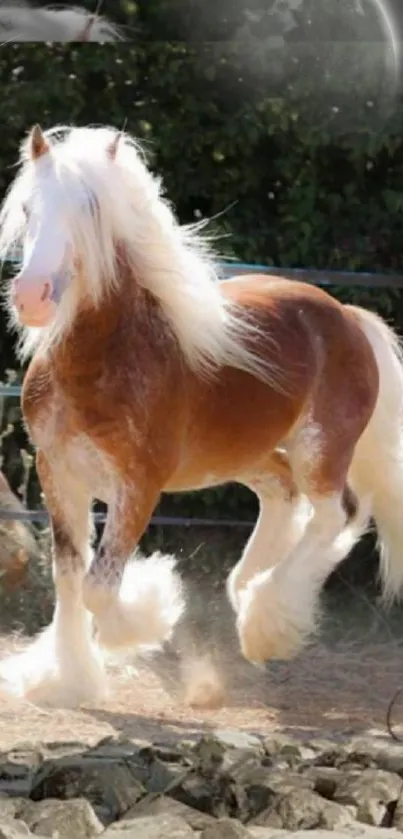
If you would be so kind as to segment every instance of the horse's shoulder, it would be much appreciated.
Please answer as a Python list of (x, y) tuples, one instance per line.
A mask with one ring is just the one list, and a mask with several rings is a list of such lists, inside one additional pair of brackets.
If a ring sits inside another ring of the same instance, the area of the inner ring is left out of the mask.
[(21, 402), (23, 412), (27, 419), (32, 415), (45, 406), (47, 402), (51, 400), (54, 394), (55, 385), (50, 363), (46, 358), (40, 356), (32, 359), (29, 365), (24, 378), (22, 387)]

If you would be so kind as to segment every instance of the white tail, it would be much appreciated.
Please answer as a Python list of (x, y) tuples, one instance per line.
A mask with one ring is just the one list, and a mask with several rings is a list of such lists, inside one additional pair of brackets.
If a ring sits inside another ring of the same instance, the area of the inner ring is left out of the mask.
[(377, 315), (360, 307), (348, 306), (357, 318), (374, 351), (380, 374), (380, 388), (376, 407), (369, 423), (357, 444), (349, 476), (350, 483), (359, 497), (371, 495), (372, 499), (372, 514), (378, 530), (384, 601), (391, 602), (403, 594), (403, 348), (396, 333)]

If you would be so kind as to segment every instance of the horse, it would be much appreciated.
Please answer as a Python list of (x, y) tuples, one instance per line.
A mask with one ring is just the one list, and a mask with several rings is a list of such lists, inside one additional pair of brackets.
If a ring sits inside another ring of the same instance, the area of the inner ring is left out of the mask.
[(31, 6), (24, 0), (20, 0), (9, 5), (0, 4), (0, 39), (3, 43), (22, 42), (44, 42), (48, 41), (61, 42), (111, 42), (123, 39), (119, 29), (97, 13), (92, 14), (81, 8), (53, 8), (49, 7), (37, 8)]
[[(7, 283), (6, 296), (11, 324), (18, 332), (18, 353), (29, 362), (20, 399), (27, 428), (36, 449), (36, 467), (51, 521), (56, 604), (52, 622), (23, 654), (0, 663), (3, 689), (39, 704), (70, 705), (101, 701), (107, 689), (103, 652), (162, 645), (169, 640), (187, 605), (173, 558), (159, 557), (139, 563), (130, 559), (162, 493), (201, 489), (234, 481), (247, 485), (258, 497), (260, 510), (256, 527), (226, 583), (243, 657), (256, 664), (294, 656), (316, 629), (320, 588), (374, 518), (381, 543), (380, 563), (385, 603), (397, 598), (403, 587), (403, 518), (399, 510), (403, 491), (403, 354), (396, 332), (378, 315), (359, 307), (341, 304), (324, 290), (279, 276), (249, 275), (220, 280), (215, 254), (201, 224), (181, 225), (137, 141), (126, 131), (90, 126), (33, 127), (21, 143), (20, 163), (0, 210), (0, 256), (3, 261), (12, 252), (21, 254), (18, 273)], [(95, 550), (91, 550), (91, 505), (95, 497), (107, 503), (105, 530)]]

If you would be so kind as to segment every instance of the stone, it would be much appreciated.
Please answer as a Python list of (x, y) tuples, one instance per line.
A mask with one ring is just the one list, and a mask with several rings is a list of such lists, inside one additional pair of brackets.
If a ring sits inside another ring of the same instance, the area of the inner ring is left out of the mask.
[[(301, 742), (289, 736), (279, 733), (278, 733), (264, 739), (263, 743), (263, 747), (266, 754), (273, 758), (280, 757), (280, 756), (289, 760), (301, 760)], [(312, 757), (316, 753), (312, 749)]]
[(344, 772), (338, 782), (332, 799), (342, 804), (353, 804), (357, 807), (356, 816), (357, 820), (372, 825), (382, 826), (387, 818), (388, 808), (399, 799), (403, 786), (403, 782), (398, 774), (378, 769), (366, 769), (356, 772)]
[(37, 803), (29, 803), (21, 815), (33, 834), (49, 837), (57, 836), (57, 839), (89, 839), (98, 835), (103, 831), (104, 827), (91, 806), (85, 799), (74, 799), (67, 801), (63, 801), (52, 799), (47, 799)]
[(23, 839), (27, 837), (32, 837), (33, 835), (29, 830), (27, 826), (23, 821), (11, 819), (10, 820), (6, 819), (0, 823), (0, 839)]
[(42, 763), (42, 757), (39, 749), (29, 748), (17, 748), (9, 752), (0, 754), (0, 792), (8, 794), (10, 796), (19, 796), (30, 795), (35, 775)]
[(381, 769), (398, 774), (403, 778), (403, 746), (396, 743), (391, 743), (380, 748), (376, 752), (376, 765)]
[(5, 795), (0, 797), (0, 826), (5, 821), (12, 819), (19, 818), (27, 803), (27, 799), (19, 797), (10, 797)]
[(56, 760), (66, 757), (72, 757), (73, 755), (82, 756), (83, 754), (88, 752), (88, 745), (79, 741), (57, 741), (53, 742), (40, 743), (39, 745), (29, 744), (28, 743), (27, 748), (34, 749), (39, 755), (42, 762), (49, 759)]
[(326, 799), (332, 799), (336, 790), (338, 784), (342, 782), (343, 776), (343, 771), (334, 767), (320, 766), (315, 765), (307, 768), (302, 777), (311, 781), (313, 788), (313, 790)]
[[(147, 776), (143, 782), (148, 793), (156, 793), (163, 794), (179, 784), (186, 778), (189, 773), (188, 769), (176, 763), (166, 763), (155, 757), (148, 767)], [(132, 765), (130, 762), (130, 767), (132, 770)]]
[(119, 818), (145, 794), (145, 788), (132, 774), (129, 767), (122, 761), (112, 759), (108, 761), (102, 758), (72, 756), (55, 761), (46, 761), (36, 775), (31, 792), (31, 800), (38, 801), (48, 798), (68, 799), (85, 798), (93, 807), (95, 812), (105, 825)]
[(396, 802), (395, 806), (391, 808), (392, 812), (391, 817), (391, 826), (403, 832), (403, 792), (401, 792)]
[(300, 790), (296, 789), (282, 796), (276, 796), (268, 808), (252, 819), (253, 823), (257, 825), (281, 828), (288, 830), (312, 830), (316, 828), (336, 829), (340, 830), (353, 824), (353, 817), (351, 812), (340, 804), (324, 799), (316, 793), (305, 789)]
[(195, 839), (195, 834), (189, 825), (182, 819), (176, 816), (160, 814), (158, 815), (148, 816), (131, 820), (119, 821), (109, 826), (102, 835), (102, 839)]
[(250, 839), (251, 834), (247, 828), (239, 821), (231, 819), (219, 819), (209, 826), (204, 828), (200, 834), (200, 839)]
[[(346, 839), (402, 839), (402, 836), (400, 832), (392, 828), (388, 828), (368, 826), (357, 822), (351, 825), (348, 829), (337, 834), (333, 833), (327, 833), (326, 836), (330, 839), (341, 839), (342, 836)], [(300, 833), (294, 835), (300, 839), (307, 839), (306, 834)], [(315, 839), (320, 839), (320, 836), (316, 837), (316, 833), (314, 833)], [(283, 838), (285, 839), (289, 839), (288, 835)]]
[(257, 754), (264, 754), (265, 751), (263, 742), (261, 737), (250, 733), (233, 729), (216, 729), (213, 733), (214, 738), (221, 743), (222, 743), (225, 748), (232, 748), (244, 750), (248, 749)]
[[(150, 744), (147, 747), (143, 746), (139, 751), (139, 756), (144, 760), (157, 758), (162, 761), (170, 764), (179, 763), (184, 763), (189, 753), (189, 744), (185, 742), (177, 745), (160, 743)], [(194, 744), (190, 747), (192, 748)]]
[(132, 740), (126, 737), (118, 735), (110, 735), (99, 741), (95, 746), (85, 750), (86, 756), (109, 759), (128, 759), (139, 756), (143, 752), (150, 750), (153, 754), (156, 750), (152, 743), (147, 740)]
[(387, 806), (373, 799), (369, 798), (360, 803), (356, 809), (356, 817), (357, 821), (370, 825), (379, 826), (386, 826), (386, 822), (389, 822), (388, 810)]
[(210, 735), (201, 737), (199, 741), (192, 747), (191, 758), (192, 764), (202, 775), (207, 777), (215, 773), (222, 764), (226, 750), (226, 747), (222, 741)]
[(252, 839), (402, 839), (402, 834), (393, 829), (382, 828), (366, 826), (358, 823), (349, 829), (337, 830), (337, 832), (325, 829), (314, 829), (308, 833), (304, 830), (291, 831), (268, 829), (266, 833), (256, 833), (251, 830)]
[(194, 831), (200, 831), (210, 825), (215, 823), (213, 817), (196, 809), (192, 808), (181, 802), (167, 796), (147, 796), (142, 799), (122, 817), (122, 821), (147, 816), (163, 814), (182, 818)]
[[(280, 771), (272, 770), (268, 773), (266, 769), (266, 775), (265, 779), (267, 784), (273, 793), (282, 794), (288, 793), (297, 790), (307, 789), (313, 791), (315, 782), (314, 779), (305, 774), (299, 773), (288, 769), (288, 771), (284, 770)], [(253, 783), (253, 776), (251, 780)]]
[(170, 796), (176, 800), (190, 807), (208, 814), (217, 818), (225, 817), (233, 814), (229, 811), (233, 805), (233, 794), (230, 779), (218, 776), (207, 779), (205, 777), (194, 774), (186, 778), (181, 785), (170, 792)]

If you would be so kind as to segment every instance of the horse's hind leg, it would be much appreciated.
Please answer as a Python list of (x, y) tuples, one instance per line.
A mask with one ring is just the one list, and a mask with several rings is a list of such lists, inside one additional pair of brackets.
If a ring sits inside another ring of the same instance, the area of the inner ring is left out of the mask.
[(294, 481), (288, 459), (280, 452), (275, 452), (261, 475), (248, 483), (249, 487), (257, 493), (260, 507), (257, 523), (247, 543), (242, 556), (229, 575), (227, 582), (227, 593), (233, 609), (238, 612), (242, 591), (255, 575), (279, 564), (297, 543), (301, 537), (311, 514), (310, 503), (299, 492)]
[(79, 484), (64, 475), (61, 481), (55, 477), (42, 453), (37, 454), (37, 469), (51, 519), (53, 558), (53, 572), (56, 595), (56, 603), (52, 622), (25, 651), (0, 663), (0, 687), (37, 704), (52, 705), (62, 707), (74, 707), (85, 701), (96, 701), (104, 698), (106, 685), (104, 671), (98, 650), (92, 639), (93, 632), (91, 615), (86, 611), (83, 601), (82, 588), (90, 546), (90, 499)]
[(323, 428), (318, 434), (316, 447), (308, 443), (302, 436), (294, 452), (290, 454), (297, 483), (313, 505), (313, 514), (301, 539), (280, 564), (255, 576), (242, 593), (237, 622), (242, 652), (251, 661), (262, 662), (272, 658), (288, 658), (294, 654), (315, 629), (317, 617), (317, 602), (321, 587), (333, 569), (344, 559), (366, 526), (367, 518), (363, 510), (359, 511), (353, 494), (346, 484), (346, 478), (353, 451), (352, 430), (348, 429), (340, 443), (340, 450), (329, 445)]

